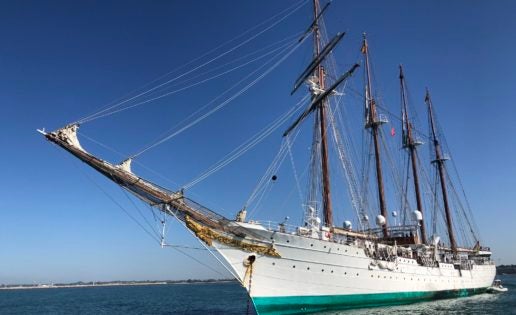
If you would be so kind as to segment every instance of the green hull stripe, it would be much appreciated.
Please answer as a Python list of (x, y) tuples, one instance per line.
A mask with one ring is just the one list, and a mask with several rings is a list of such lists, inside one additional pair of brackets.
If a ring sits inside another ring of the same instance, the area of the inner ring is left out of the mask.
[(458, 297), (462, 297), (485, 292), (486, 288), (479, 288), (477, 289), (468, 289), (437, 291), (415, 292), (402, 292), (390, 293), (368, 294), (342, 295), (308, 296), (260, 297), (253, 297), (253, 301), (256, 309), (259, 314), (296, 314), (306, 312), (314, 312), (332, 310), (337, 310), (367, 307), (408, 304), (413, 302), (436, 299)]

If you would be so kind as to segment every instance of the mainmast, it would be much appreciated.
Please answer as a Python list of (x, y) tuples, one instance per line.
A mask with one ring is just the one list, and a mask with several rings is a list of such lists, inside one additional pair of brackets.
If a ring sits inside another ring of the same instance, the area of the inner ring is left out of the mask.
[(438, 170), (440, 179), (443, 201), (445, 210), (446, 220), (449, 238), (452, 251), (455, 253), (457, 252), (457, 247), (453, 229), (452, 226), (452, 221), (451, 214), (449, 206), (446, 185), (444, 164), (445, 160), (442, 155), (440, 144), (438, 140), (435, 128), (435, 123), (432, 108), (432, 104), (429, 91), (426, 91), (425, 101), (428, 106), (429, 115), (433, 142), (435, 151), (435, 155), (436, 159), (431, 163), (436, 163)]
[[(325, 114), (327, 104), (326, 100), (322, 100), (319, 107), (319, 122), (321, 138), (321, 159), (323, 196), (322, 194), (324, 220), (324, 224), (329, 227), (333, 226), (333, 220), (330, 185), (329, 164), (328, 154), (327, 133)], [(320, 55), (321, 49), (321, 38), (318, 19), (319, 17), (319, 0), (313, 0), (314, 26), (313, 30), (314, 48), (314, 59)], [(319, 83), (319, 89), (324, 92), (325, 86), (325, 73), (321, 64), (318, 64), (314, 71), (313, 76), (315, 77), (315, 81)], [(319, 93), (319, 91), (312, 90), (312, 101), (316, 99)]]
[[(409, 120), (407, 105), (406, 89), (403, 71), (402, 65), (399, 65), (400, 71), (399, 77), (400, 79), (401, 96), (403, 107), (402, 113), (403, 135), (403, 147), (408, 149), (410, 155), (412, 168), (413, 177), (416, 199), (418, 210), (423, 214), (423, 205), (420, 191), (418, 170), (417, 165), (417, 154), (416, 147), (422, 143), (415, 140), (412, 131), (412, 125)], [(425, 228), (424, 215), (420, 223), (421, 242), (424, 244), (426, 243), (426, 233)]]
[(380, 154), (379, 131), (379, 126), (387, 121), (384, 119), (379, 119), (376, 109), (376, 104), (372, 94), (370, 70), (368, 47), (366, 36), (364, 32), (363, 39), (362, 53), (364, 54), (365, 62), (366, 84), (366, 128), (371, 128), (374, 145), (375, 153), (376, 168), (377, 182), (380, 211), (381, 215), (385, 218), (385, 224), (382, 225), (383, 233), (384, 237), (388, 237), (387, 220), (387, 213), (385, 195), (384, 191), (383, 178)]

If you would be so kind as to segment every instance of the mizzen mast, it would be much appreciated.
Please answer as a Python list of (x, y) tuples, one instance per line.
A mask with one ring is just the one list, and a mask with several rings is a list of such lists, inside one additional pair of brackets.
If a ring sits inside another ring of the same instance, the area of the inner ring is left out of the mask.
[[(333, 226), (333, 218), (331, 198), (330, 179), (329, 169), (328, 146), (327, 140), (326, 115), (327, 102), (324, 98), (320, 103), (319, 110), (319, 122), (321, 138), (321, 157), (322, 179), (322, 195), (324, 219), (324, 224), (329, 227)], [(319, 0), (313, 0), (314, 25), (313, 26), (314, 52), (314, 59), (320, 55), (321, 49), (321, 36), (319, 26)], [(325, 87), (325, 73), (322, 65), (318, 64), (314, 71), (313, 75), (319, 84), (319, 89), (324, 91)], [(315, 100), (318, 96), (318, 91), (312, 90), (312, 100)]]
[[(413, 127), (409, 119), (407, 104), (406, 88), (403, 70), (403, 66), (399, 66), (400, 71), (399, 75), (401, 92), (402, 108), (402, 128), (403, 132), (402, 139), (402, 146), (408, 150), (411, 160), (413, 179), (417, 206), (419, 211), (423, 214), (423, 206), (420, 189), (417, 162), (417, 154), (416, 147), (422, 143), (414, 138), (412, 127)], [(420, 225), (421, 243), (426, 244), (426, 235), (424, 217), (423, 215)]]
[(363, 43), (361, 51), (363, 53), (365, 61), (366, 89), (366, 128), (371, 128), (374, 145), (377, 183), (380, 213), (385, 219), (385, 224), (382, 225), (383, 233), (384, 237), (388, 237), (389, 235), (387, 227), (387, 209), (383, 181), (383, 177), (380, 154), (379, 131), (380, 125), (386, 122), (386, 119), (382, 119), (377, 113), (376, 107), (376, 103), (372, 94), (368, 46), (365, 32), (363, 38)]
[(440, 181), (443, 201), (444, 205), (446, 220), (449, 238), (452, 251), (455, 253), (457, 252), (457, 247), (453, 229), (452, 224), (451, 212), (449, 207), (447, 190), (446, 185), (445, 172), (444, 163), (447, 159), (443, 157), (439, 141), (437, 137), (434, 116), (433, 117), (432, 103), (429, 92), (427, 89), (425, 99), (425, 103), (427, 104), (432, 135), (435, 153), (435, 160), (431, 163), (436, 163), (439, 174)]

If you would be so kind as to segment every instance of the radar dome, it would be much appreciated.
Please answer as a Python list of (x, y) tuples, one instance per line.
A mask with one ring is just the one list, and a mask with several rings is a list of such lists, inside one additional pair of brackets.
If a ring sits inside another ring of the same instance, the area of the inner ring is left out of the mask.
[(382, 226), (386, 224), (386, 220), (384, 216), (380, 215), (379, 214), (376, 218), (376, 223), (378, 226)]
[(421, 212), (418, 210), (414, 210), (413, 213), (414, 220), (418, 221), (422, 221), (423, 217)]

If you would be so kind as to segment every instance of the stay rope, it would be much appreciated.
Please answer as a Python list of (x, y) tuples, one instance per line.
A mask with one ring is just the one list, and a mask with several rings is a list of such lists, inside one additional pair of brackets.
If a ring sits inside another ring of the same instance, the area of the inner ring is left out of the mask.
[(272, 133), (287, 121), (287, 120), (301, 109), (308, 97), (305, 97), (289, 110), (281, 116), (247, 140), (228, 154), (222, 159), (200, 175), (199, 176), (183, 186), (184, 189), (188, 189), (210, 176), (238, 158), (260, 143)]
[(237, 280), (241, 283), (242, 283), (237, 275), (222, 262), (210, 249), (206, 244), (197, 237), (193, 231), (188, 228), (184, 222), (180, 220), (174, 212), (175, 211), (169, 211), (175, 218), (179, 224), (183, 226), (185, 230), (186, 230), (204, 247), (230, 274)]
[[(165, 85), (175, 81), (204, 67), (225, 56), (248, 43), (277, 25), (296, 12), (308, 2), (307, 0), (302, 0), (261, 23), (246, 31), (228, 42), (231, 42), (239, 38), (260, 26), (287, 12), (287, 14), (264, 29), (253, 35), (242, 42), (232, 47), (224, 52), (194, 68), (181, 74), (158, 85), (139, 93), (134, 96), (109, 106), (95, 113), (79, 119), (74, 123), (81, 124), (103, 117), (107, 117), (106, 112), (122, 105), (139, 97), (147, 94)], [(225, 45), (224, 44), (211, 50), (207, 53), (199, 57), (188, 63), (188, 65), (198, 60)], [(176, 72), (178, 70), (174, 70), (168, 73)], [(180, 68), (183, 68), (187, 65), (184, 65)], [(160, 79), (157, 79), (152, 82), (155, 82)]]
[[(158, 244), (162, 244), (161, 243), (160, 239), (154, 235), (140, 222), (123, 206), (118, 202), (90, 176), (83, 170), (79, 168), (76, 163), (72, 163), (86, 178), (108, 198), (134, 222), (150, 237)], [(190, 255), (179, 248), (177, 248), (181, 246), (169, 246), (173, 249), (177, 251), (187, 257), (193, 260), (216, 273), (222, 276), (225, 276), (221, 272), (206, 264), (191, 255)], [(215, 256), (214, 256), (219, 263), (234, 277), (235, 277), (234, 273), (230, 270)], [(202, 242), (196, 238), (209, 252), (213, 255), (213, 254)], [(183, 226), (186, 227), (183, 222)], [(192, 233), (189, 229), (188, 231)], [(183, 248), (187, 248), (186, 246)]]
[[(244, 206), (246, 208), (258, 198), (253, 208), (249, 212), (248, 216), (251, 217), (255, 213), (259, 206), (263, 198), (270, 190), (272, 186), (271, 176), (277, 172), (281, 166), (288, 152), (287, 143), (286, 138), (284, 138), (278, 152), (269, 166), (266, 170), (264, 174), (260, 179), (258, 183), (246, 202)], [(301, 129), (297, 128), (293, 134), (291, 143), (294, 143)]]
[(295, 162), (293, 156), (289, 139), (290, 135), (287, 135), (286, 138), (286, 143), (290, 160), (293, 171), (293, 173), (296, 184), (297, 191), (301, 202), (303, 202), (303, 196), (301, 188), (297, 170), (295, 166)]
[(276, 68), (295, 51), (298, 49), (303, 42), (301, 42), (296, 45), (281, 58), (277, 61), (269, 68), (255, 79), (249, 83), (236, 93), (217, 106), (201, 116), (186, 125), (178, 130), (158, 141), (150, 145), (130, 157), (135, 158), (149, 150), (161, 144), (178, 135), (188, 129), (196, 125), (200, 122), (213, 114), (221, 109), (255, 85)]
[(260, 60), (274, 53), (283, 48), (287, 49), (294, 45), (296, 41), (291, 41), (293, 42), (288, 43), (268, 52), (268, 53), (262, 55), (244, 63), (222, 72), (202, 80), (198, 81), (186, 86), (159, 95), (139, 102), (137, 102), (121, 108), (95, 116), (95, 118), (81, 122), (84, 123), (96, 119), (109, 116), (137, 107), (141, 105), (149, 103), (165, 97), (181, 92), (200, 85), (218, 78), (227, 74), (233, 72), (242, 68), (250, 64)]

